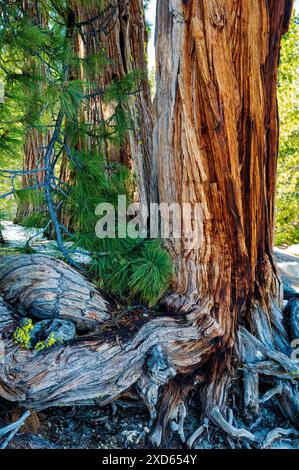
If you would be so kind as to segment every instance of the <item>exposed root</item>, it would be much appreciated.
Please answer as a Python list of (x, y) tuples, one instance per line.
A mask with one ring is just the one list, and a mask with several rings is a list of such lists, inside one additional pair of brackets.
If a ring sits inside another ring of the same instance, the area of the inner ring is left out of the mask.
[(264, 345), (259, 339), (254, 336), (244, 328), (240, 327), (240, 340), (241, 346), (240, 350), (242, 359), (244, 364), (254, 366), (259, 364), (267, 359), (271, 361), (271, 364), (276, 363), (279, 365), (283, 372), (290, 375), (298, 373), (298, 365), (287, 356), (283, 353)]
[(176, 369), (168, 364), (167, 358), (166, 358), (160, 345), (155, 345), (147, 354), (145, 366), (145, 373), (137, 382), (136, 388), (149, 411), (150, 417), (149, 427), (151, 428), (157, 416), (156, 407), (159, 397), (159, 390), (161, 386), (167, 383), (170, 379), (176, 375)]
[(296, 436), (294, 437), (299, 437), (299, 433), (298, 431), (294, 429), (289, 429), (277, 428), (273, 430), (267, 435), (267, 436), (262, 446), (263, 449), (267, 449), (271, 448), (272, 444), (276, 441), (284, 438), (291, 437)]
[(267, 402), (275, 396), (277, 395), (281, 395), (283, 391), (283, 387), (282, 383), (278, 383), (280, 384), (278, 385), (267, 392), (264, 395), (260, 400), (260, 404), (263, 404)]
[(177, 414), (176, 418), (171, 421), (170, 425), (171, 429), (173, 432), (177, 432), (181, 442), (185, 445), (186, 440), (184, 428), (184, 425), (185, 419), (187, 415), (187, 410), (185, 405), (183, 401), (181, 401), (178, 406), (177, 409)]
[(8, 434), (7, 438), (6, 438), (2, 444), (0, 444), (0, 449), (5, 449), (19, 430), (29, 416), (30, 415), (30, 411), (26, 411), (21, 417), (20, 419), (13, 423), (0, 429), (0, 438)]
[(110, 319), (107, 303), (92, 284), (87, 281), (81, 274), (63, 262), (47, 256), (34, 254), (6, 257), (1, 259), (0, 272), (1, 293), (3, 300), (15, 308), (18, 314), (38, 320), (52, 319), (71, 320), (76, 326), (79, 331), (94, 330)]
[(284, 382), (283, 385), (283, 389), (282, 393), (278, 396), (278, 400), (281, 410), (283, 414), (295, 427), (295, 428), (299, 428), (299, 403), (298, 384), (293, 384)]
[[(261, 406), (276, 396), (286, 418), (293, 423), (294, 427), (298, 426), (299, 402), (297, 377), (299, 365), (288, 357), (290, 339), (278, 308), (273, 304), (273, 319), (260, 308), (252, 315), (252, 323), (238, 330), (238, 351), (235, 347), (235, 337), (225, 340), (221, 319), (199, 311), (193, 305), (184, 303), (182, 297), (176, 296), (173, 300), (188, 316), (157, 316), (146, 322), (142, 320), (130, 336), (124, 327), (120, 344), (105, 331), (99, 331), (93, 336), (82, 336), (62, 347), (58, 346), (40, 354), (34, 351), (24, 351), (13, 343), (11, 335), (15, 322), (15, 313), (0, 299), (0, 330), (6, 350), (5, 361), (0, 364), (0, 394), (9, 401), (16, 401), (29, 408), (41, 410), (50, 406), (94, 404), (104, 406), (110, 403), (122, 404), (123, 396), (130, 390), (136, 391), (149, 412), (148, 428), (141, 437), (148, 435), (150, 446), (161, 447), (167, 428), (177, 434), (182, 444), (190, 448), (209, 430), (209, 422), (213, 423), (224, 432), (230, 447), (248, 447), (261, 444), (253, 431), (257, 422), (247, 429), (240, 417), (241, 413), (252, 420), (259, 412)], [(58, 298), (67, 299), (69, 285), (74, 283), (66, 269), (60, 262), (47, 259), (46, 272), (50, 272), (54, 280), (53, 294), (55, 303), (47, 304), (48, 314), (57, 313), (63, 317), (68, 311), (66, 306), (56, 312)], [(21, 258), (22, 263), (12, 270), (7, 262), (4, 270), (9, 279), (5, 285), (6, 295), (13, 295), (14, 281), (22, 292), (22, 305), (28, 305), (35, 311), (39, 300), (25, 282), (20, 284), (20, 276), (27, 268), (25, 264), (26, 258)], [(197, 387), (202, 399), (201, 425), (186, 441), (185, 426), (187, 395)], [(228, 404), (230, 385), (238, 369), (242, 370), (244, 382), (243, 400), (237, 403), (232, 392), (232, 404)], [(263, 375), (271, 377), (274, 387), (260, 398), (259, 387)], [(40, 258), (30, 257), (29, 270), (33, 279)], [(293, 304), (287, 308), (296, 327), (297, 315)], [(81, 303), (82, 289), (79, 278), (75, 287)], [(97, 324), (102, 322), (102, 298), (98, 311)], [(91, 287), (87, 286), (86, 302), (89, 306)], [(78, 312), (79, 324), (84, 323), (86, 316)], [(92, 312), (87, 310), (87, 322), (93, 321)], [(57, 281), (62, 276), (64, 280), (62, 285)]]
[(286, 314), (289, 316), (290, 326), (291, 339), (294, 340), (299, 338), (299, 299), (294, 298), (287, 304), (286, 309)]
[(186, 442), (184, 427), (184, 423), (187, 411), (185, 404), (185, 400), (188, 394), (193, 387), (195, 379), (193, 377), (189, 380), (185, 377), (178, 375), (169, 382), (164, 389), (161, 398), (161, 406), (154, 426), (149, 436), (149, 443), (155, 447), (160, 447), (163, 441), (166, 430), (169, 424), (172, 432), (177, 432), (182, 443)]
[(227, 434), (231, 437), (239, 439), (243, 438), (249, 440), (250, 442), (257, 443), (259, 442), (256, 436), (249, 431), (245, 429), (235, 427), (226, 420), (223, 416), (220, 410), (219, 406), (215, 406), (209, 411), (208, 415), (212, 422), (215, 424)]
[(187, 447), (191, 450), (194, 444), (203, 434), (208, 428), (209, 421), (207, 418), (203, 421), (205, 422), (197, 429), (194, 432), (188, 439), (186, 443)]
[(249, 418), (249, 417), (253, 418), (258, 415), (259, 409), (259, 375), (255, 372), (249, 372), (244, 370), (243, 374), (244, 382), (244, 412), (245, 416)]

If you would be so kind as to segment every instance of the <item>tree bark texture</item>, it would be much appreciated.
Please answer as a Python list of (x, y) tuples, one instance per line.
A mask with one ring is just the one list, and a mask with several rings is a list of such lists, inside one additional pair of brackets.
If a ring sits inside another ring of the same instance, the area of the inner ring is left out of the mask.
[[(198, 322), (202, 314), (209, 315), (223, 328), (216, 355), (210, 354), (210, 376), (204, 395), (208, 415), (223, 428), (220, 416), (213, 406), (217, 402), (221, 410), (226, 400), (227, 380), (235, 366), (234, 362), (237, 333), (241, 324), (271, 348), (275, 348), (273, 325), (278, 323), (274, 313), (281, 300), (281, 284), (273, 256), (274, 202), (278, 147), (277, 77), (281, 37), (287, 30), (291, 14), (293, 2), (286, 0), (277, 1), (195, 0), (170, 0), (157, 3), (157, 32), (156, 36), (157, 90), (155, 105), (154, 155), (158, 165), (159, 195), (161, 202), (192, 205), (193, 219), (182, 217), (183, 238), (170, 237), (165, 243), (175, 263), (174, 293), (164, 301), (166, 309), (184, 314)], [(190, 234), (193, 229), (197, 235), (195, 245)], [(286, 345), (280, 344), (281, 350), (287, 351)], [(250, 388), (255, 379), (251, 375)]]
[(281, 36), (286, 30), (292, 6), (291, 1), (262, 1), (208, 0), (193, 1), (169, 0), (158, 4), (157, 10), (158, 26), (156, 39), (157, 71), (156, 124), (154, 142), (155, 156), (158, 162), (160, 200), (166, 202), (199, 204), (199, 208), (192, 220), (192, 227), (200, 235), (197, 245), (190, 249), (189, 226), (183, 224), (183, 239), (168, 239), (167, 245), (176, 265), (176, 277), (173, 289), (181, 298), (170, 302), (171, 306), (187, 310), (198, 304), (201, 310), (213, 315), (224, 326), (226, 339), (230, 338), (239, 314), (244, 314), (256, 299), (266, 308), (270, 298), (280, 299), (280, 284), (272, 254), (273, 242), (275, 184), (278, 148), (277, 77)]
[[(24, 255), (4, 258), (0, 270), (0, 326), (2, 353), (0, 364), (0, 396), (30, 409), (39, 410), (55, 406), (92, 405), (106, 405), (129, 391), (143, 402), (149, 411), (152, 445), (160, 445), (169, 423), (178, 430), (181, 440), (185, 442), (183, 423), (186, 415), (185, 401), (189, 392), (199, 387), (210, 395), (203, 398), (203, 402), (216, 399), (208, 417), (233, 438), (243, 438), (253, 443), (258, 443), (258, 439), (246, 429), (239, 429), (226, 421), (218, 404), (223, 408), (221, 393), (225, 378), (218, 376), (217, 396), (210, 380), (211, 355), (219, 356), (219, 341), (224, 333), (221, 327), (210, 315), (203, 315), (194, 322), (180, 315), (153, 314), (150, 319), (142, 316), (133, 324), (125, 322), (120, 325), (113, 321), (113, 312), (100, 294), (78, 273), (61, 261), (40, 255)], [(279, 380), (281, 386), (273, 393), (278, 394), (283, 413), (298, 426), (299, 402), (294, 373), (298, 374), (298, 368), (294, 362), (272, 344), (273, 336), (261, 313), (256, 322), (264, 336), (259, 340), (243, 327), (239, 328), (236, 340), (239, 346), (240, 365), (246, 374), (244, 403), (247, 411), (252, 411), (252, 404), (259, 400), (258, 391), (251, 386), (253, 377), (271, 377), (274, 383)], [(36, 322), (47, 319), (72, 321), (76, 327), (77, 338), (41, 351), (27, 350), (15, 343), (13, 335), (20, 317), (32, 318)], [(289, 303), (292, 322), (298, 329), (298, 300)], [(282, 335), (275, 334), (277, 338), (283, 338), (285, 333), (281, 313), (277, 309), (275, 328), (284, 330)], [(293, 340), (296, 329), (291, 329), (287, 336), (289, 341)]]
[[(156, 124), (154, 135), (154, 154), (158, 164), (160, 201), (170, 203), (199, 205), (199, 211), (192, 219), (192, 227), (200, 236), (196, 247), (190, 247), (190, 226), (185, 226), (182, 240), (171, 237), (166, 244), (175, 263), (174, 293), (164, 300), (169, 315), (154, 314), (148, 319), (141, 317), (130, 330), (123, 324), (115, 333), (112, 310), (94, 317), (97, 323), (94, 336), (78, 334), (77, 340), (40, 352), (23, 350), (12, 341), (12, 332), (19, 309), (29, 317), (34, 317), (39, 298), (46, 304), (49, 319), (57, 314), (56, 304), (67, 298), (68, 284), (61, 283), (61, 262), (45, 258), (47, 269), (42, 274), (40, 257), (36, 255), (4, 259), (0, 274), (0, 290), (2, 297), (4, 343), (7, 351), (4, 363), (0, 364), (0, 395), (35, 410), (51, 406), (95, 403), (105, 405), (130, 389), (145, 403), (149, 410), (151, 431), (150, 442), (159, 446), (169, 423), (185, 444), (184, 423), (188, 391), (197, 390), (201, 396), (200, 427), (186, 442), (190, 446), (207, 429), (206, 418), (225, 432), (230, 440), (243, 439), (250, 445), (261, 445), (256, 435), (238, 424), (231, 407), (236, 384), (244, 394), (236, 406), (239, 414), (252, 418), (256, 417), (262, 404), (276, 395), (283, 414), (298, 427), (299, 405), (297, 376), (299, 367), (291, 358), (290, 344), (298, 328), (297, 299), (290, 302), (287, 316), (280, 311), (280, 279), (272, 255), (275, 181), (278, 140), (278, 123), (276, 93), (280, 40), (287, 27), (293, 2), (285, 0), (245, 0), (241, 2), (234, 0), (169, 0), (158, 3)], [(71, 289), (70, 298), (82, 302), (78, 286), (86, 282), (81, 276)], [(266, 377), (273, 386), (266, 396), (259, 397), (259, 384)], [(97, 297), (97, 311), (103, 311), (103, 300)], [(35, 280), (49, 277), (51, 285)], [(238, 371), (244, 380), (232, 381)], [(78, 310), (78, 316), (82, 322), (82, 311)]]
[[(0, 307), (0, 330), (6, 346), (5, 362), (0, 365), (0, 395), (12, 401), (17, 401), (31, 408), (40, 409), (52, 406), (88, 403), (106, 404), (137, 383), (145, 372), (145, 362), (152, 349), (160, 345), (167, 360), (164, 365), (162, 358), (161, 384), (178, 371), (185, 372), (193, 369), (194, 358), (190, 351), (196, 350), (199, 362), (210, 349), (214, 338), (219, 335), (218, 325), (207, 317), (200, 328), (186, 323), (179, 318), (158, 315), (149, 321), (141, 318), (130, 335), (125, 327), (117, 331), (109, 326), (112, 314), (103, 298), (82, 276), (62, 262), (42, 255), (25, 255), (4, 258), (0, 268), (0, 289), (2, 297)], [(11, 333), (16, 326), (16, 319), (21, 316), (35, 319), (66, 319), (74, 322), (79, 336), (74, 343), (48, 350), (45, 354), (39, 354), (35, 351), (27, 351), (14, 344)], [(80, 335), (84, 327), (88, 330), (94, 330), (90, 335)], [(143, 383), (144, 395), (151, 383), (149, 378), (147, 383)]]
[[(24, 153), (23, 162), (23, 170), (26, 172), (43, 168), (44, 157), (46, 147), (50, 139), (50, 133), (29, 127), (25, 132), (24, 145), (23, 149)], [(43, 27), (47, 27), (47, 20), (45, 16), (39, 9), (36, 1), (27, 0), (23, 0), (23, 8), (27, 16), (31, 19), (34, 24), (39, 25)], [(39, 200), (35, 201), (33, 196), (30, 201), (20, 203), (17, 210), (16, 221), (20, 221), (25, 218), (37, 212), (45, 210), (45, 205), (41, 205)], [(44, 172), (40, 171), (33, 176), (32, 175), (24, 174), (22, 178), (22, 188), (33, 187), (44, 182)], [(38, 87), (43, 87), (42, 82)], [(43, 73), (42, 69), (40, 72)]]
[[(102, 13), (84, 6), (78, 8), (78, 18), (81, 23), (86, 21), (87, 25), (82, 25), (81, 54), (85, 57), (105, 51), (107, 64), (104, 66), (104, 70), (94, 77), (95, 82), (104, 90), (113, 82), (124, 79), (131, 72), (140, 72), (142, 76), (138, 90), (133, 90), (128, 105), (131, 125), (126, 138), (119, 148), (109, 142), (103, 143), (106, 147), (102, 149), (108, 165), (114, 162), (123, 164), (134, 171), (137, 181), (138, 200), (145, 204), (157, 200), (157, 176), (152, 154), (153, 109), (147, 72), (146, 50), (147, 36), (143, 4), (143, 0), (133, 0), (129, 2), (124, 0), (115, 0), (104, 5)], [(102, 96), (97, 96), (90, 104), (87, 115), (87, 121), (96, 124), (111, 117), (114, 112), (114, 103), (105, 103)], [(91, 22), (91, 18), (97, 18)]]

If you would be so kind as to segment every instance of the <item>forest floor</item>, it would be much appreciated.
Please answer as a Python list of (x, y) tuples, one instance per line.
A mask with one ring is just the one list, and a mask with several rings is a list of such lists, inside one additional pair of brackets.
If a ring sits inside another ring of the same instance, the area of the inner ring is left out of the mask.
[[(102, 408), (96, 407), (53, 408), (39, 413), (32, 413), (18, 434), (10, 444), (10, 448), (24, 448), (105, 449), (142, 448), (146, 447), (144, 437), (147, 432), (148, 414), (146, 410), (132, 402), (119, 402), (112, 406)], [(253, 432), (263, 441), (269, 432), (277, 426), (285, 428), (289, 427), (280, 410), (274, 397), (261, 411), (257, 419), (250, 423), (245, 423), (240, 419), (238, 423), (239, 427), (245, 427)], [(275, 257), (282, 274), (283, 281), (299, 292), (299, 257), (292, 254), (292, 250), (275, 249)], [(0, 249), (1, 255), (17, 252), (35, 232), (6, 222), (3, 235), (5, 243)], [(213, 425), (209, 423), (205, 437), (193, 446), (198, 449), (227, 448), (232, 445), (237, 448), (246, 446), (244, 442), (233, 441), (229, 443), (224, 435)], [(187, 438), (198, 426), (200, 411), (200, 404), (191, 396), (188, 405), (188, 414), (185, 424), (185, 430)], [(14, 421), (20, 416), (21, 411), (13, 405), (0, 400), (0, 429), (3, 422)], [(49, 255), (57, 255), (55, 242), (46, 240), (38, 236), (34, 241), (32, 248)], [(273, 444), (272, 448), (299, 448), (299, 438), (282, 440)], [(169, 434), (164, 448), (182, 448), (182, 445), (175, 435)], [(86, 258), (78, 262), (88, 262)]]
[[(9, 449), (39, 449), (43, 448), (56, 449), (137, 449), (146, 447), (144, 439), (147, 429), (148, 416), (146, 411), (139, 408), (118, 408), (113, 411), (111, 405), (103, 408), (91, 407), (82, 407), (51, 409), (32, 415), (27, 420), (21, 431), (10, 444)], [(256, 420), (250, 424), (239, 421), (239, 426), (248, 428), (263, 442), (269, 432), (278, 426), (284, 428), (291, 427), (282, 416), (275, 399), (268, 406), (264, 407)], [(193, 449), (223, 449), (230, 448), (232, 441), (229, 443), (224, 435), (216, 427), (209, 423), (207, 429), (207, 434), (199, 442), (195, 442)], [(189, 412), (185, 424), (185, 430), (187, 438), (191, 435), (198, 425), (199, 416), (196, 401), (191, 397), (188, 406)], [(283, 449), (299, 449), (299, 438), (288, 438), (273, 443), (270, 448)], [(176, 435), (169, 433), (163, 448), (181, 449), (182, 445)], [(244, 448), (245, 444), (244, 440), (240, 441), (234, 440), (234, 448)], [(16, 411), (11, 414), (12, 420), (20, 414)]]

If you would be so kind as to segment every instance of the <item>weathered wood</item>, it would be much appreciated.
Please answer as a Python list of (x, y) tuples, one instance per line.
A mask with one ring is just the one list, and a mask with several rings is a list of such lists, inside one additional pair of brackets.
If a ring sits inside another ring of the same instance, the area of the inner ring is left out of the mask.
[(3, 300), (0, 296), (0, 339), (3, 334), (4, 334), (11, 329), (14, 324), (13, 312)]
[[(224, 341), (233, 345), (233, 334), (239, 315), (249, 315), (249, 307), (257, 299), (266, 311), (272, 298), (280, 299), (280, 282), (272, 253), (275, 187), (278, 140), (278, 124), (276, 91), (280, 41), (285, 28), (291, 2), (284, 0), (275, 1), (197, 0), (169, 0), (158, 3), (158, 28), (156, 37), (157, 67), (156, 125), (154, 135), (154, 153), (158, 163), (160, 201), (168, 203), (190, 203), (193, 209), (191, 221), (183, 217), (183, 239), (177, 239), (172, 236), (165, 242), (175, 262), (176, 274), (173, 289), (181, 298), (169, 298), (168, 306), (181, 312), (195, 309), (196, 304), (200, 311), (210, 312), (225, 328)], [(190, 242), (191, 228), (199, 236), (193, 247)], [(195, 204), (199, 204), (199, 209), (195, 212)]]
[(54, 318), (73, 321), (79, 331), (88, 329), (93, 330), (110, 318), (107, 304), (95, 287), (86, 281), (83, 276), (63, 262), (43, 255), (23, 255), (21, 256), (13, 256), (1, 259), (0, 270), (0, 292), (6, 302), (11, 304), (21, 316), (44, 320)]
[[(159, 316), (140, 326), (130, 338), (120, 336), (122, 331), (117, 331), (118, 341), (113, 332), (98, 331), (93, 337), (84, 336), (66, 345), (53, 347), (41, 352), (24, 350), (14, 343), (12, 332), (16, 325), (17, 317), (3, 302), (0, 314), (0, 329), (5, 347), (4, 361), (0, 365), (0, 395), (8, 400), (15, 401), (34, 409), (40, 409), (52, 406), (91, 403), (105, 404), (116, 398), (135, 384), (146, 398), (153, 413), (158, 397), (158, 388), (176, 373), (184, 373), (194, 368), (195, 356), (198, 364), (205, 360), (205, 354), (212, 349), (213, 340), (221, 334), (219, 326), (211, 317), (203, 315), (200, 322), (192, 324), (181, 319)], [(79, 330), (89, 328), (98, 329), (109, 317), (107, 305), (95, 288), (74, 270), (61, 261), (41, 255), (24, 255), (3, 259), (0, 268), (0, 291), (6, 302), (15, 307), (17, 313), (37, 319), (44, 318), (58, 318), (71, 320)], [(148, 391), (154, 382), (157, 386), (156, 395), (152, 403)], [(168, 365), (161, 365), (157, 358), (165, 354)], [(157, 347), (158, 354), (154, 353)]]
[(219, 334), (216, 328), (209, 338), (205, 338), (201, 333), (200, 328), (190, 325), (185, 325), (181, 321), (166, 317), (162, 317), (151, 321), (142, 327), (132, 338), (120, 345), (116, 341), (113, 337), (108, 341), (106, 334), (98, 335), (97, 339), (82, 339), (61, 348), (55, 347), (39, 353), (32, 351), (21, 350), (9, 338), (5, 339), (6, 351), (5, 362), (0, 365), (0, 395), (10, 401), (17, 401), (30, 408), (38, 410), (52, 406), (83, 404), (97, 404), (104, 405), (115, 399), (137, 382), (143, 376), (145, 360), (153, 347), (158, 344), (164, 351), (173, 368), (183, 373), (190, 368), (194, 367), (194, 356), (189, 350), (197, 344), (196, 360), (199, 364), (204, 361), (205, 354), (211, 349), (212, 339)]
[[(39, 255), (26, 255), (6, 258), (0, 269), (0, 290), (8, 302), (16, 308), (16, 313), (2, 301), (0, 305), (0, 331), (5, 352), (0, 362), (0, 396), (30, 409), (39, 410), (54, 406), (66, 406), (90, 404), (105, 405), (115, 400), (132, 388), (136, 392), (149, 409), (150, 419), (149, 425), (153, 427), (149, 436), (151, 444), (157, 447), (161, 443), (165, 429), (170, 422), (172, 432), (178, 432), (180, 439), (185, 443), (184, 422), (186, 414), (185, 400), (189, 391), (199, 384), (205, 385), (202, 391), (206, 405), (205, 412), (208, 418), (233, 438), (245, 438), (252, 442), (258, 442), (253, 434), (244, 429), (239, 430), (227, 419), (220, 407), (226, 400), (229, 378), (224, 374), (215, 381), (207, 380), (215, 370), (210, 368), (211, 356), (216, 352), (224, 331), (211, 315), (197, 316), (195, 321), (191, 321), (181, 315), (171, 316), (156, 315), (148, 320), (140, 320), (130, 335), (124, 326), (116, 331), (108, 327), (109, 317), (106, 304), (98, 293), (80, 274), (68, 267), (61, 261)], [(294, 373), (298, 373), (298, 368), (286, 355), (266, 345), (242, 327), (239, 336), (240, 352), (247, 372), (251, 374), (266, 374), (289, 381), (284, 387), (280, 402), (283, 412), (295, 424), (298, 413), (298, 396), (293, 385)], [(42, 315), (52, 319), (55, 314), (72, 322), (80, 329), (85, 326), (94, 327), (93, 319), (98, 328), (92, 335), (79, 336), (74, 340), (39, 351), (23, 349), (14, 342), (13, 335), (20, 313), (24, 314), (25, 305), (27, 315), (34, 318)], [(68, 308), (59, 302), (74, 292), (81, 296), (80, 305), (85, 305), (85, 316), (80, 309), (73, 308), (70, 316)], [(93, 318), (89, 302), (85, 297), (87, 289), (93, 296), (93, 301), (98, 315)], [(58, 290), (56, 283), (57, 274), (64, 279)], [(51, 291), (57, 303), (46, 295)], [(263, 369), (265, 362), (268, 372)], [(253, 403), (248, 399), (249, 408)], [(72, 278), (71, 286), (67, 281)], [(160, 399), (162, 406), (158, 409)]]
[[(298, 368), (286, 353), (288, 336), (276, 307), (280, 301), (280, 279), (272, 256), (275, 181), (278, 137), (276, 90), (280, 39), (287, 26), (290, 2), (286, 0), (258, 0), (239, 2), (235, 0), (168, 0), (158, 3), (156, 128), (155, 133), (155, 154), (159, 169), (160, 198), (161, 202), (200, 205), (189, 226), (183, 216), (183, 239), (169, 238), (166, 243), (176, 268), (172, 295), (163, 302), (170, 316), (158, 316), (135, 326), (139, 329), (129, 337), (120, 331), (116, 340), (112, 331), (98, 333), (94, 338), (84, 337), (62, 347), (56, 347), (40, 353), (20, 350), (13, 342), (8, 332), (3, 338), (8, 353), (0, 367), (0, 396), (38, 410), (50, 406), (92, 403), (107, 404), (134, 385), (148, 405), (152, 419), (156, 416), (156, 404), (160, 386), (166, 383), (161, 406), (151, 438), (158, 446), (169, 421), (185, 440), (183, 426), (186, 392), (201, 382), (202, 413), (234, 439), (244, 438), (258, 444), (257, 437), (245, 429), (237, 429), (227, 411), (228, 390), (239, 362), (251, 374), (264, 374), (285, 380), (284, 392), (279, 402), (286, 416), (295, 423), (298, 416), (298, 396), (294, 384)], [(43, 311), (35, 298), (39, 291), (33, 293), (35, 279), (30, 269), (22, 265), (23, 278), (11, 272), (5, 265), (3, 297), (18, 309), (33, 304), (33, 311)], [(47, 262), (43, 272), (55, 285), (53, 297), (57, 300), (62, 297), (65, 301), (63, 312), (68, 315), (69, 306), (64, 288), (69, 286), (69, 280), (59, 293), (56, 278), (61, 266), (49, 269)], [(147, 366), (156, 355), (157, 348), (167, 360), (167, 367), (154, 367), (156, 377)], [(190, 245), (190, 226), (199, 236), (195, 246)], [(82, 322), (82, 313), (72, 310), (72, 320)], [(55, 312), (56, 303), (46, 298), (50, 313)], [(179, 377), (183, 377), (181, 388), (175, 389)], [(169, 370), (176, 371), (177, 376), (170, 380)], [(154, 382), (154, 394), (150, 397), (149, 390)]]
[(292, 436), (299, 437), (299, 432), (295, 429), (289, 428), (291, 429), (277, 428), (273, 430), (267, 435), (267, 436), (262, 446), (263, 449), (267, 449), (272, 448), (273, 443), (278, 440), (285, 439), (292, 437)]
[(292, 340), (294, 340), (299, 339), (299, 299), (295, 298), (293, 298), (287, 305), (285, 310), (289, 318), (290, 327), (290, 331)]

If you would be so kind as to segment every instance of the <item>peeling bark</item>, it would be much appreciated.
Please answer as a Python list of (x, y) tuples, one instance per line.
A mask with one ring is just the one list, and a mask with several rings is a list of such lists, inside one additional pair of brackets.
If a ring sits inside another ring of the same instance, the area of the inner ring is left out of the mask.
[[(265, 307), (269, 305), (269, 298), (280, 298), (279, 281), (272, 253), (275, 186), (278, 139), (278, 124), (276, 94), (278, 61), (280, 44), (288, 2), (284, 0), (278, 1), (190, 1), (185, 4), (180, 0), (171, 0), (158, 3), (156, 128), (155, 133), (155, 155), (158, 161), (160, 201), (169, 202), (200, 204), (200, 211), (192, 218), (192, 227), (183, 226), (185, 237), (181, 240), (171, 239), (166, 242), (176, 264), (176, 278), (173, 290), (185, 298), (185, 311), (195, 304), (221, 321), (226, 331), (225, 336), (229, 339), (239, 314), (244, 314), (256, 299)], [(200, 235), (197, 245), (190, 249), (190, 227)], [(174, 308), (182, 307), (173, 301)]]
[[(287, 0), (271, 1), (202, 0), (194, 1), (169, 0), (164, 2), (158, 2), (156, 46), (157, 71), (156, 122), (154, 133), (154, 155), (158, 164), (159, 194), (161, 202), (183, 204), (190, 203), (193, 211), (192, 219), (182, 216), (183, 239), (171, 237), (165, 242), (175, 264), (175, 277), (172, 289), (175, 294), (166, 298), (163, 303), (168, 311), (175, 311), (195, 321), (203, 313), (214, 318), (224, 331), (217, 345), (217, 355), (210, 356), (210, 372), (202, 395), (208, 417), (234, 438), (236, 433), (225, 419), (227, 394), (237, 363), (236, 336), (241, 324), (258, 337), (261, 343), (281, 366), (286, 368), (289, 340), (279, 309), (281, 305), (281, 282), (273, 257), (274, 204), (278, 145), (277, 75), (281, 36), (287, 30), (292, 2)], [(257, 373), (245, 374), (245, 408), (254, 413), (258, 411)], [(192, 229), (198, 237), (192, 245)]]

